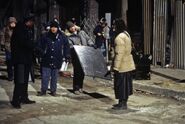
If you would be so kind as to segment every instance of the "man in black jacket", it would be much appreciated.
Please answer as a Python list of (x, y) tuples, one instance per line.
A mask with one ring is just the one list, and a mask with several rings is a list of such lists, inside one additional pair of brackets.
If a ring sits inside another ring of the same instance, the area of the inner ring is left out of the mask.
[(33, 39), (33, 32), (34, 18), (33, 14), (28, 14), (24, 19), (24, 21), (18, 23), (13, 33), (11, 41), (12, 58), (14, 66), (14, 76), (15, 74), (14, 81), (15, 86), (14, 88), (13, 97), (11, 103), (11, 105), (15, 108), (21, 108), (21, 103), (26, 104), (30, 104), (35, 103), (35, 101), (31, 101), (28, 97), (28, 85), (29, 73), (31, 69), (32, 64), (34, 44)]

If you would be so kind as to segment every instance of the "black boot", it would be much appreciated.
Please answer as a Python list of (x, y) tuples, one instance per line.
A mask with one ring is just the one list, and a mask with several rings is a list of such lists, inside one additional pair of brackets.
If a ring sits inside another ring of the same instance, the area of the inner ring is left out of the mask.
[(122, 100), (119, 100), (118, 103), (113, 105), (113, 107), (119, 107), (121, 104)]
[(119, 100), (118, 104), (112, 106), (115, 106), (111, 109), (118, 110), (123, 110), (127, 109), (127, 100)]
[(33, 104), (37, 102), (31, 100), (27, 98), (26, 99), (22, 99), (21, 102), (23, 104)]
[(20, 109), (21, 107), (20, 103), (18, 102), (10, 101), (12, 102), (10, 102), (13, 107), (17, 109)]
[(51, 92), (50, 95), (52, 96), (56, 96), (57, 95), (56, 92)]
[(46, 91), (40, 91), (42, 92), (38, 92), (37, 95), (38, 96), (45, 96), (46, 95)]

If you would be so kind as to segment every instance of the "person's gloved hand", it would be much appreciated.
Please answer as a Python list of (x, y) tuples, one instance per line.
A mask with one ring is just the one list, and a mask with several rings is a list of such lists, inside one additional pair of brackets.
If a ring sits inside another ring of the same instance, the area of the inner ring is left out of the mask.
[(95, 45), (93, 46), (95, 50), (96, 49), (99, 48)]
[(65, 59), (65, 61), (70, 63), (71, 61), (71, 57), (69, 56), (68, 55)]
[(112, 74), (113, 72), (114, 71), (112, 66), (110, 65), (107, 66), (108, 70), (104, 76), (104, 77), (108, 77), (107, 76)]
[(65, 62), (70, 62), (70, 59), (65, 59)]
[(114, 70), (112, 71), (114, 74), (119, 73), (117, 70)]
[(92, 48), (97, 49), (97, 47), (94, 43), (93, 45), (90, 45), (90, 47), (94, 47)]
[(108, 77), (106, 76), (111, 75), (111, 71), (109, 69), (109, 72), (108, 70), (104, 76), (104, 77)]

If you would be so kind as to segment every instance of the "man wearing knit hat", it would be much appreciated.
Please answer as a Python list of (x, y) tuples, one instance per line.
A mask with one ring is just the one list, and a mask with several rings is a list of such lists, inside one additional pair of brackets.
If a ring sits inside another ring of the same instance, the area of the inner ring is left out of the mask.
[(82, 44), (81, 40), (79, 36), (76, 32), (76, 29), (74, 24), (72, 23), (74, 22), (69, 21), (66, 23), (66, 27), (68, 32), (66, 34), (68, 37), (68, 41), (70, 45), (70, 50), (71, 56), (73, 67), (74, 76), (73, 79), (73, 90), (74, 94), (79, 95), (83, 92), (82, 90), (83, 86), (84, 74), (83, 70), (77, 55), (75, 52), (73, 45), (82, 45)]
[(17, 21), (15, 17), (9, 17), (8, 22), (11, 23), (16, 23)]
[(68, 31), (69, 32), (65, 34), (68, 36), (68, 41), (70, 45), (70, 50), (73, 67), (74, 71), (73, 69), (74, 74), (73, 81), (73, 88), (74, 94), (79, 95), (82, 93), (83, 93), (83, 85), (84, 77), (85, 75), (77, 55), (74, 48), (74, 45), (78, 45), (82, 46), (80, 45), (87, 46), (93, 46), (93, 43), (90, 43), (90, 40), (88, 40), (83, 36), (85, 35), (79, 35), (81, 34), (80, 31), (77, 31), (76, 28), (75, 24), (73, 22), (69, 21), (66, 24), (66, 26)]
[(47, 33), (42, 37), (41, 38), (37, 47), (40, 49), (41, 54), (41, 67), (42, 73), (41, 88), (41, 92), (38, 93), (38, 96), (41, 96), (46, 95), (47, 89), (48, 91), (48, 85), (50, 81), (50, 95), (55, 96), (56, 96), (57, 86), (58, 73), (62, 63), (64, 57), (66, 61), (69, 57), (69, 46), (67, 38), (63, 33), (59, 31), (59, 26), (57, 22), (56, 21), (52, 21), (50, 24), (50, 29), (48, 33)]

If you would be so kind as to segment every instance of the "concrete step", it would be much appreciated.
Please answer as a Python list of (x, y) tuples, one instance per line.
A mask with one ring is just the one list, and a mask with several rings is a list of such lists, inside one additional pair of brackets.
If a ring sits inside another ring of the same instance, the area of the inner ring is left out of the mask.
[(165, 77), (170, 79), (175, 80), (178, 82), (185, 82), (185, 70), (180, 69), (166, 68), (152, 68), (151, 71), (152, 73)]

